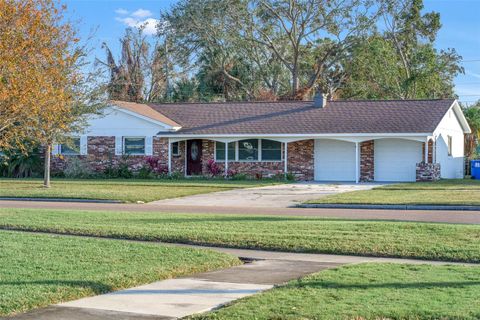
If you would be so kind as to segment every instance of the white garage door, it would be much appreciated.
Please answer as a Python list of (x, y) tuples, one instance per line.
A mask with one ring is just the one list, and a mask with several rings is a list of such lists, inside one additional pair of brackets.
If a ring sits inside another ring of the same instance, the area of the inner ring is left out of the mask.
[(335, 140), (315, 140), (315, 148), (314, 152), (315, 156), (315, 180), (320, 181), (355, 181), (355, 145), (354, 143)]
[(398, 139), (381, 139), (379, 140), (375, 140), (374, 151), (374, 173), (375, 181), (398, 181), (407, 182), (416, 180), (416, 164), (422, 161), (422, 143), (413, 141)]

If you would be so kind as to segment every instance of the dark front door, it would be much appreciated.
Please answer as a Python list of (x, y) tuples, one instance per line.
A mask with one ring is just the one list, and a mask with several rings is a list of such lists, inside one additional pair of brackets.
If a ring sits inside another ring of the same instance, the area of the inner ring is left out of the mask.
[(202, 175), (202, 140), (187, 140), (187, 175)]

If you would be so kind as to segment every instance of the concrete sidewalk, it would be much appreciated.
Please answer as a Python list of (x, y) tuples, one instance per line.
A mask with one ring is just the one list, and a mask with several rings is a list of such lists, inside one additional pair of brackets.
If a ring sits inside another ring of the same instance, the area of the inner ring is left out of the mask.
[(179, 244), (166, 244), (174, 246), (206, 248), (234, 255), (254, 262), (227, 269), (203, 273), (188, 277), (160, 281), (128, 289), (60, 304), (13, 317), (10, 319), (23, 320), (73, 320), (114, 319), (118, 320), (149, 319), (175, 319), (198, 313), (209, 311), (240, 298), (255, 294), (291, 280), (299, 278), (315, 272), (337, 267), (345, 264), (371, 262), (386, 263), (430, 264), (437, 265), (454, 264), (480, 266), (477, 264), (455, 263), (406, 259), (398, 259), (317, 254), (308, 254), (208, 247)]

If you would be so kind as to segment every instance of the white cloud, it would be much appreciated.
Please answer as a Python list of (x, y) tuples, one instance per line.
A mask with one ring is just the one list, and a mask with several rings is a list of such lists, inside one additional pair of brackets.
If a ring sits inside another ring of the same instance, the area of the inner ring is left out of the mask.
[(148, 10), (142, 9), (141, 8), (132, 13), (132, 16), (135, 17), (140, 18), (144, 18), (152, 16), (152, 12)]
[(143, 20), (139, 20), (131, 17), (119, 18), (121, 17), (116, 17), (115, 19), (120, 22), (129, 27), (136, 28), (142, 28), (143, 26), (143, 33), (146, 35), (155, 35), (157, 32), (157, 26), (160, 20), (156, 19), (150, 18)]
[(130, 12), (128, 10), (121, 8), (119, 8), (115, 10), (115, 14), (116, 13), (120, 15), (126, 15)]

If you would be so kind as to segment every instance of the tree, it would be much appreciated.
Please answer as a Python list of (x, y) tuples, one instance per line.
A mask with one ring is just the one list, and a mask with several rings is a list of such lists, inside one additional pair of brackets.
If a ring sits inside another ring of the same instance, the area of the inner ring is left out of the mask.
[(453, 80), (458, 74), (463, 72), (460, 63), (461, 58), (454, 49), (444, 50), (437, 50), (434, 45), (438, 32), (441, 28), (440, 17), (438, 13), (432, 12), (422, 14), (423, 6), (423, 0), (411, 0), (393, 1), (387, 0), (382, 14), (384, 27), (382, 32), (378, 31), (374, 35), (368, 36), (354, 46), (349, 59), (344, 62), (348, 77), (341, 94), (342, 98), (388, 99), (441, 98), (453, 96)]
[(153, 45), (143, 33), (143, 26), (137, 29), (127, 28), (123, 37), (120, 41), (122, 50), (121, 57), (117, 63), (110, 49), (105, 42), (102, 46), (106, 52), (106, 61), (97, 60), (97, 62), (106, 67), (110, 74), (110, 78), (108, 88), (109, 98), (113, 100), (119, 100), (135, 102), (141, 102), (145, 101), (150, 102), (160, 101), (164, 99), (166, 94), (166, 67), (165, 62), (166, 58), (165, 47), (165, 43), (156, 41)]
[(470, 158), (475, 155), (479, 156), (478, 155), (477, 150), (480, 140), (480, 100), (473, 105), (469, 107), (463, 107), (463, 110), (472, 132), (465, 136), (465, 153), (468, 158)]
[[(45, 148), (44, 187), (50, 187), (50, 157), (52, 144), (63, 141), (69, 134), (80, 132), (87, 120), (86, 116), (99, 110), (104, 104), (102, 87), (95, 82), (97, 73), (84, 73), (86, 52), (86, 47), (80, 44), (75, 31), (69, 22), (65, 22), (63, 14), (65, 6), (59, 7), (53, 0), (8, 0), (1, 2), (3, 18), (12, 23), (10, 28), (2, 29), (7, 32), (0, 37), (8, 44), (12, 44), (11, 48), (15, 53), (19, 47), (23, 50), (16, 59), (11, 58), (7, 65), (2, 60), (2, 83), (15, 90), (6, 99), (2, 96), (2, 109), (16, 104), (23, 109), (24, 118), (16, 120), (15, 125), (21, 125), (21, 138), (27, 133), (30, 138), (40, 143)], [(15, 63), (19, 64), (19, 69), (15, 69)], [(2, 86), (2, 93), (6, 89)]]

